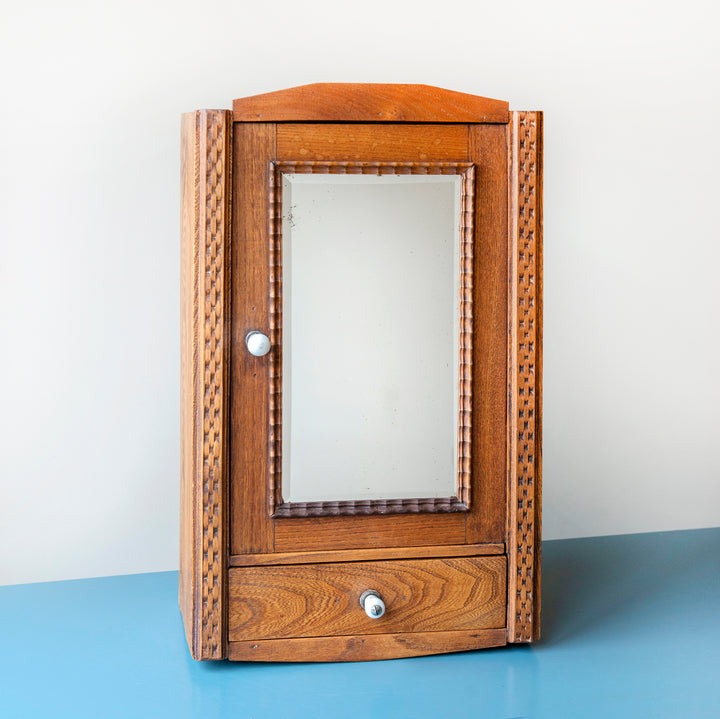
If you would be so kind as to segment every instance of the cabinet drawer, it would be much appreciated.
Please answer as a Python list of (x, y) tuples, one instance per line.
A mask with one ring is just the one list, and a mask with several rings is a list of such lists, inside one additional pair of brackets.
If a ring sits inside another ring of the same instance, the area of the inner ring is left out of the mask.
[[(229, 641), (280, 638), (504, 628), (506, 608), (506, 558), (502, 556), (480, 557), (413, 560), (402, 560), (283, 566), (234, 568), (229, 571)], [(386, 613), (378, 619), (368, 618), (360, 604), (360, 597), (366, 590), (375, 590), (386, 604)]]

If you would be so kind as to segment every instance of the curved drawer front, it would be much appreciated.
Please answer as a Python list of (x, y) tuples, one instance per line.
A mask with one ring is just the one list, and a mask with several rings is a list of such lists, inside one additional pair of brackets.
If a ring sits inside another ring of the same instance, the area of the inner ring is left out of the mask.
[[(327, 564), (236, 568), (229, 571), (229, 641), (306, 637), (503, 628), (506, 620), (506, 559), (503, 555), (482, 557), (362, 562)], [(361, 595), (371, 589), (382, 597), (387, 611), (379, 618), (369, 618), (360, 603)]]

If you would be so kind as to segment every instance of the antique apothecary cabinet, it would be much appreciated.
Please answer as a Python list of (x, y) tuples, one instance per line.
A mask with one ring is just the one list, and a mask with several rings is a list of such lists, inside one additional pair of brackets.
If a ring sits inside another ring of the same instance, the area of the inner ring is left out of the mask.
[(272, 661), (351, 661), (441, 653), (532, 641), (539, 636), (541, 434), (542, 114), (510, 110), (505, 102), (422, 85), (316, 84), (235, 100), (232, 110), (202, 110), (182, 116), (182, 447), (180, 601), (189, 646), (194, 658)]

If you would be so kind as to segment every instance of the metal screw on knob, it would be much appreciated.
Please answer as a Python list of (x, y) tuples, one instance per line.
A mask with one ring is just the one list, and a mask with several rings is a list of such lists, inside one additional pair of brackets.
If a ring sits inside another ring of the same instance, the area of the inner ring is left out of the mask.
[(374, 619), (382, 617), (385, 612), (385, 605), (379, 594), (373, 590), (368, 590), (363, 593), (360, 598), (360, 604), (369, 618)]
[(248, 350), (252, 355), (260, 357), (265, 355), (271, 350), (271, 344), (269, 338), (263, 333), (259, 331), (251, 331), (246, 335), (245, 340)]

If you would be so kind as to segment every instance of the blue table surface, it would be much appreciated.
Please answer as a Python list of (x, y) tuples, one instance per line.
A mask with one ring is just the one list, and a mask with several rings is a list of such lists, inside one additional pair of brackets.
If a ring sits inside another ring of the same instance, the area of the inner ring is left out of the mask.
[(0, 717), (66, 718), (159, 717), (363, 717), (510, 717), (604, 717), (720, 717), (720, 530), (712, 529), (544, 542), (543, 547), (543, 640), (533, 645), (380, 662), (329, 664), (197, 663), (189, 657), (177, 603), (177, 572), (170, 572), (0, 587)]

